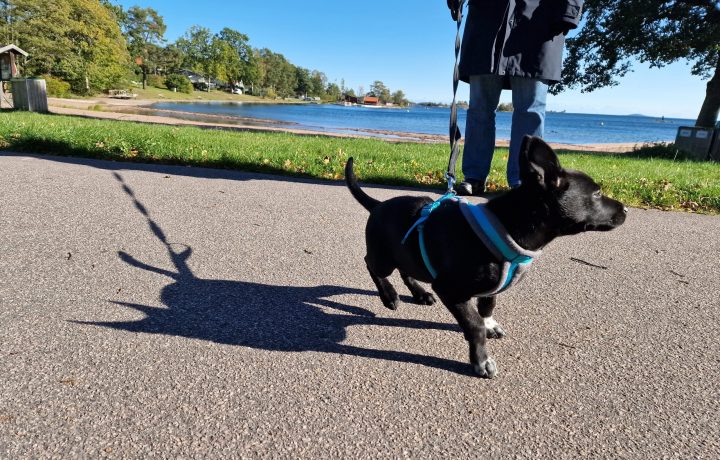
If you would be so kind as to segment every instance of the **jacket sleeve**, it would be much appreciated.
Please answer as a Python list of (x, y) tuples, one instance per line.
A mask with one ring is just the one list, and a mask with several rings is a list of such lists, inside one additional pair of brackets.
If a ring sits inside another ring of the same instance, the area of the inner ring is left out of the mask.
[(579, 22), (582, 15), (582, 11), (584, 0), (568, 0), (564, 2), (564, 9), (562, 12), (562, 16), (561, 21), (566, 24), (567, 29), (572, 29), (577, 28)]

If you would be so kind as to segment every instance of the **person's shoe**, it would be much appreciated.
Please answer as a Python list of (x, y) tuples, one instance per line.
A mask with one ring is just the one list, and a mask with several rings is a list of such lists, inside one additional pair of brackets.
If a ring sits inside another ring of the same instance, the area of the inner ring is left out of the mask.
[(458, 185), (456, 189), (457, 195), (462, 196), (478, 196), (484, 192), (484, 182), (470, 179), (462, 182)]

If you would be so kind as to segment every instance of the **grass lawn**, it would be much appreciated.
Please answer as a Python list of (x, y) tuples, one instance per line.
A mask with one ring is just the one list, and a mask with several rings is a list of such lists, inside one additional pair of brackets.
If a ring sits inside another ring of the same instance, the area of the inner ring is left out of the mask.
[[(306, 102), (295, 99), (288, 100), (264, 98), (245, 94), (239, 95), (230, 93), (222, 90), (200, 91), (194, 91), (191, 93), (173, 92), (165, 88), (159, 88), (147, 85), (146, 89), (134, 86), (127, 89), (138, 96), (134, 100), (160, 101), (164, 100), (175, 101), (226, 101), (243, 102), (266, 103), (278, 104), (287, 103), (297, 104)], [(99, 96), (83, 96), (71, 95), (66, 97), (78, 101), (87, 100), (89, 101), (96, 100)], [(101, 95), (102, 100), (108, 95)]]
[[(332, 180), (342, 180), (344, 165), (348, 157), (354, 156), (358, 175), (363, 182), (444, 189), (444, 175), (450, 148), (446, 145), (386, 142), (381, 140), (337, 138), (276, 133), (245, 132), (187, 127), (177, 127), (20, 112), (0, 113), (0, 150), (40, 153), (136, 162), (192, 165)], [(679, 209), (716, 214), (720, 213), (720, 163), (652, 158), (652, 151), (617, 155), (595, 153), (559, 152), (562, 166), (587, 172), (600, 183), (605, 193), (632, 206), (665, 209)], [(506, 189), (505, 170), (508, 149), (498, 148), (492, 166), (489, 190)]]
[[(132, 92), (138, 94), (136, 99), (141, 100), (155, 100), (159, 99), (176, 100), (218, 101), (264, 102), (280, 103), (289, 102), (284, 100), (266, 99), (254, 96), (244, 94), (242, 95), (232, 94), (226, 91), (216, 90), (211, 90), (210, 92), (200, 91), (194, 91), (191, 93), (174, 92), (169, 90), (153, 87), (148, 85), (145, 90), (140, 87), (133, 87)], [(294, 100), (293, 103), (300, 103), (300, 100)]]

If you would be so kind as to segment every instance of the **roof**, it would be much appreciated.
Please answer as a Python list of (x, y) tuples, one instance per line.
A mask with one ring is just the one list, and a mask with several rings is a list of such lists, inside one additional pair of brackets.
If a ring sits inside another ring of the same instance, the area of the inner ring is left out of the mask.
[(27, 57), (28, 53), (16, 46), (12, 44), (8, 45), (7, 45), (0, 47), (0, 54), (8, 52), (15, 52), (16, 54), (20, 54)]

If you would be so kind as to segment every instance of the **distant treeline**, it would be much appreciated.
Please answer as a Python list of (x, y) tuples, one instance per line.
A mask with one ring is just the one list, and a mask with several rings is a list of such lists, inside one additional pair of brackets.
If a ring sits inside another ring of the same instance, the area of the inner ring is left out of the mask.
[(233, 85), (240, 82), (255, 95), (271, 97), (318, 97), (324, 100), (342, 100), (346, 95), (362, 97), (371, 93), (383, 102), (408, 103), (402, 90), (392, 92), (379, 80), (372, 84), (368, 93), (361, 87), (356, 91), (345, 86), (344, 78), (339, 84), (329, 81), (323, 72), (293, 65), (283, 55), (266, 48), (253, 48), (247, 35), (230, 28), (224, 28), (216, 34), (204, 27), (194, 25), (172, 44), (165, 39), (166, 26), (163, 18), (155, 9), (136, 6), (126, 9), (107, 0), (66, 0), (49, 3), (35, 0), (0, 0), (0, 43), (15, 44), (30, 54), (30, 58), (20, 63), (25, 76), (45, 76), (51, 91), (68, 92), (82, 95), (127, 88), (131, 80), (140, 80), (162, 85), (169, 79), (173, 87), (183, 86), (180, 71), (191, 71), (208, 81)]

